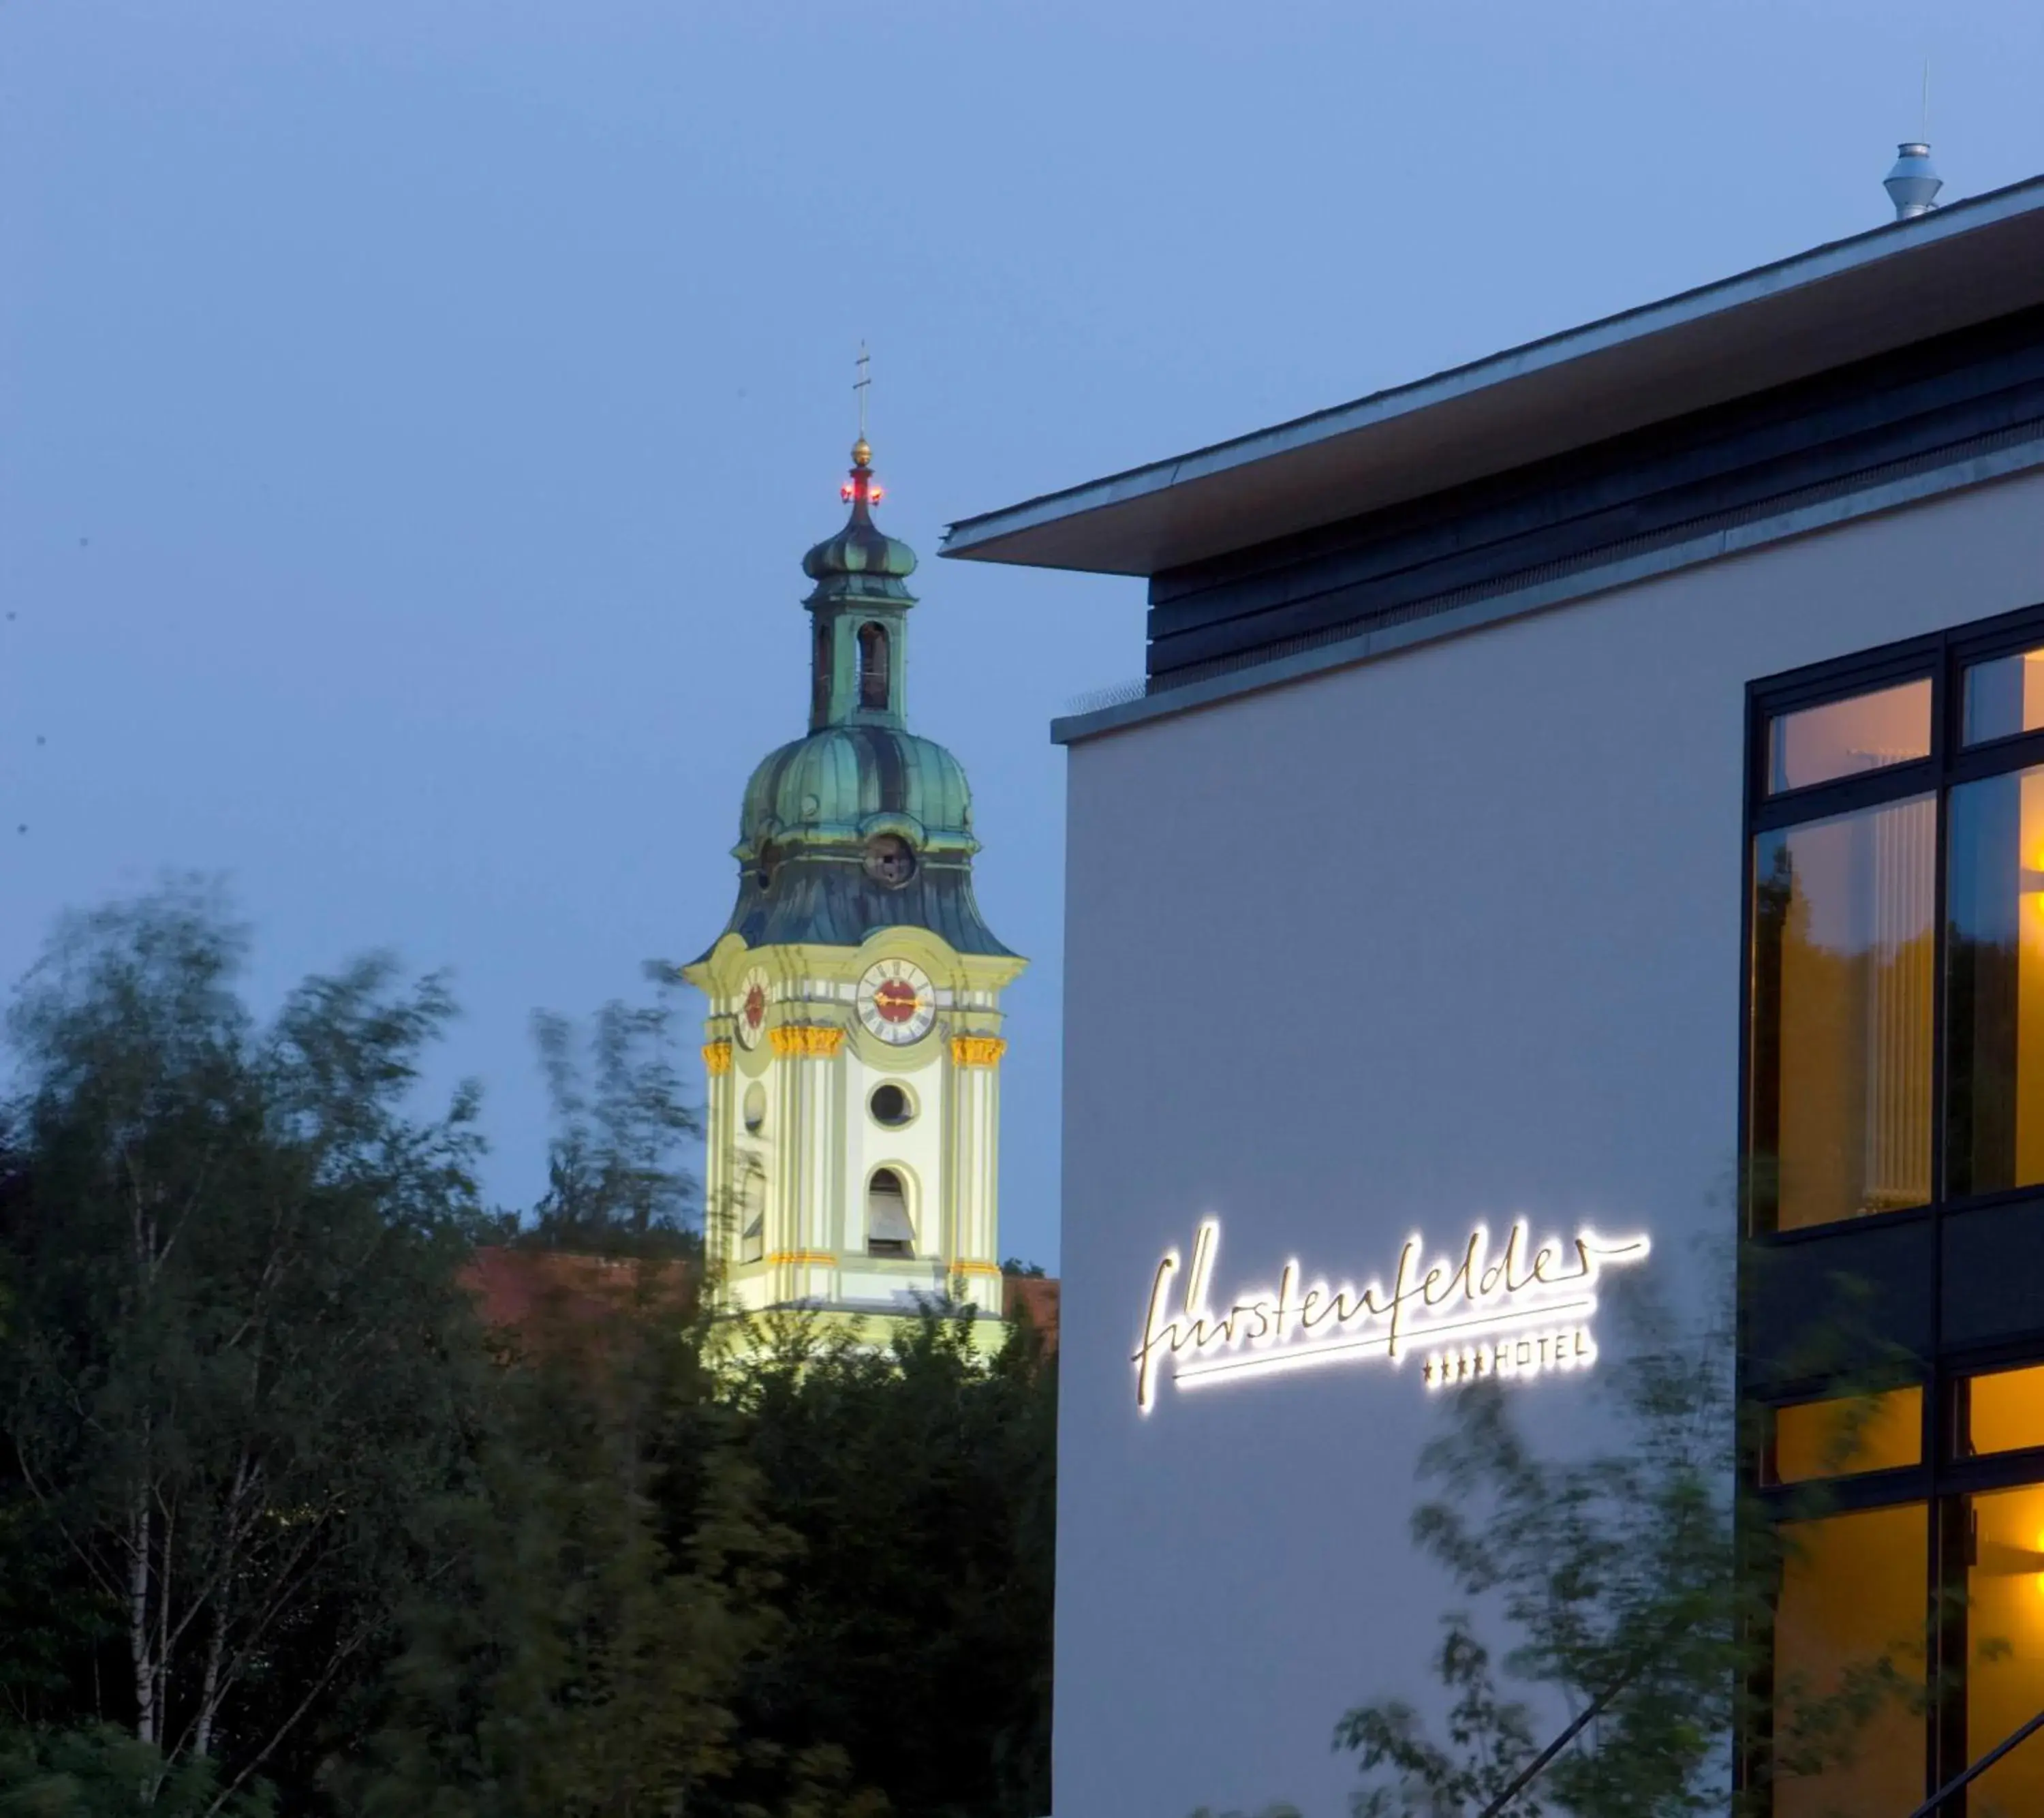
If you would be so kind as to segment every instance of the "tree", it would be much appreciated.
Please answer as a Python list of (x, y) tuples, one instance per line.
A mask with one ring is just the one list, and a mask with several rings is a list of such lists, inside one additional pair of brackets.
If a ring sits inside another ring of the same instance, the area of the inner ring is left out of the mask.
[(145, 1807), (159, 1818), (438, 1813), (444, 1818), (1038, 1818), (1047, 1808), (1055, 1374), (1035, 1332), (1019, 1327), (990, 1360), (955, 1307), (820, 1348), (796, 1314), (782, 1354), (737, 1370), (705, 1361), (709, 1320), (689, 1287), (688, 1178), (674, 1153), (692, 1122), (679, 1097), (664, 1009), (601, 1012), (586, 1047), (563, 1019), (538, 1023), (561, 1117), (536, 1240), (548, 1282), (521, 1333), (485, 1332), (462, 1284), (490, 1224), (474, 1209), (471, 1095), (430, 1116), (412, 1109), (421, 1058), (451, 1010), (440, 981), (408, 982), (381, 958), (302, 985), (264, 1024), (240, 993), (247, 938), (206, 892), (183, 886), (66, 923), (9, 1020), (20, 1085), (0, 1128), (0, 1810), (98, 1818)]
[(824, 1343), (797, 1316), (783, 1320), (778, 1346), (740, 1368), (726, 1396), (764, 1486), (764, 1511), (802, 1543), (781, 1597), (788, 1624), (774, 1653), (749, 1674), (739, 1710), (749, 1734), (791, 1743), (816, 1735), (842, 1746), (857, 1782), (879, 1789), (901, 1818), (1039, 1818), (1048, 1809), (1051, 1648), (1055, 1543), (1056, 1371), (1032, 1328), (1016, 1325), (991, 1359), (976, 1348), (971, 1309), (932, 1305), (916, 1318)]
[(734, 1708), (743, 1673), (769, 1653), (785, 1624), (776, 1601), (796, 1539), (763, 1515), (759, 1482), (712, 1400), (698, 1320), (682, 1321), (658, 1294), (624, 1294), (600, 1323), (551, 1333), (540, 1351), (511, 1359), (496, 1385), (474, 1493), (450, 1500), (440, 1518), (459, 1542), (460, 1566), (408, 1601), (405, 1647), (393, 1666), (390, 1708), (365, 1767), (338, 1770), (332, 1785), (365, 1818), (432, 1812), (446, 1818), (611, 1818), (738, 1811), (731, 1789), (742, 1781), (758, 1817), (850, 1812), (843, 1755), (821, 1744), (778, 1747), (745, 1732)]
[[(1433, 1666), (1449, 1704), (1446, 1743), (1435, 1742), (1410, 1701), (1386, 1697), (1350, 1709), (1335, 1727), (1335, 1747), (1356, 1753), (1366, 1781), (1354, 1804), (1359, 1818), (1473, 1818), (1495, 1808), (1511, 1818), (1669, 1818), (1737, 1808), (1761, 1789), (1734, 1796), (1732, 1738), (1773, 1729), (1773, 1750), (1750, 1763), (1757, 1782), (1774, 1770), (1809, 1774), (1849, 1761), (1864, 1726), (1900, 1706), (1922, 1713), (1925, 1678), (1899, 1670), (1897, 1661), (1923, 1653), (1924, 1635), (1905, 1635), (1835, 1685), (1776, 1685), (1765, 1707), (1755, 1701), (1769, 1661), (1772, 1592), (1795, 1540), (1758, 1508), (1742, 1506), (1733, 1488), (1733, 1462), (1754, 1440), (1733, 1396), (1731, 1297), (1686, 1326), (1647, 1289), (1629, 1283), (1610, 1305), (1629, 1337), (1625, 1368), (1594, 1379), (1616, 1443), (1586, 1460), (1543, 1459), (1519, 1432), (1511, 1392), (1493, 1379), (1457, 1391), (1454, 1427), (1424, 1454), (1420, 1474), (1439, 1489), (1413, 1516), (1415, 1542), (1447, 1567), (1465, 1597), (1501, 1616), (1516, 1641), (1502, 1660), (1508, 1675), (1571, 1713), (1558, 1735), (1506, 1692), (1469, 1609), (1447, 1612)], [(1872, 1380), (1881, 1380), (1880, 1347), (1839, 1324), (1809, 1336), (1810, 1356), (1877, 1356)], [(1873, 1401), (1848, 1381), (1840, 1389), (1857, 1408), (1834, 1434), (1835, 1465), (1850, 1459)], [(1830, 1505), (1820, 1482), (1798, 1493), (1794, 1514), (1816, 1516)], [(1731, 1281), (1728, 1266), (1702, 1277)]]
[[(471, 1315), (454, 1274), (474, 1233), (471, 1096), (422, 1120), (408, 1109), (421, 1055), (451, 1012), (439, 979), (405, 984), (385, 957), (301, 985), (268, 1028), (258, 1028), (235, 989), (247, 941), (206, 891), (179, 886), (66, 923), (17, 997), (7, 1025), (22, 1078), (10, 1187), (0, 1201), (0, 1273), (10, 1305), (0, 1352), (9, 1526), (67, 1562), (69, 1618), (88, 1612), (87, 1632), (57, 1633), (65, 1612), (42, 1611), (43, 1700), (24, 1715), (59, 1715), (63, 1681), (73, 1716), (109, 1720), (133, 1743), (118, 1761), (142, 1799), (221, 1812), (266, 1773), (307, 1773), (319, 1724), (375, 1662), (397, 1585), (444, 1565), (421, 1551), (416, 1514), (461, 1473)], [(84, 1755), (106, 1760), (105, 1731), (83, 1731), (60, 1747), (46, 1734), (26, 1752), (74, 1777)]]
[(532, 1028), (548, 1082), (555, 1128), (549, 1148), (549, 1185), (523, 1235), (524, 1241), (589, 1254), (700, 1257), (700, 1235), (688, 1225), (697, 1185), (674, 1153), (682, 1141), (701, 1134), (701, 1116), (684, 1099), (673, 1056), (674, 990), (680, 975), (666, 963), (649, 962), (644, 970), (658, 992), (654, 1003), (635, 1006), (615, 999), (601, 1006), (586, 1036), (569, 1018), (548, 1010), (534, 1013)]

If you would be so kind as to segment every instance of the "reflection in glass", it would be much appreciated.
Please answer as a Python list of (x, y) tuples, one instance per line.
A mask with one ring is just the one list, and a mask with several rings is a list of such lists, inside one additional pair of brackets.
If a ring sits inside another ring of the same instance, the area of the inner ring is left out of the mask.
[(1776, 1411), (1773, 1480), (1782, 1485), (1919, 1464), (1922, 1457), (1922, 1390), (1912, 1387), (1875, 1394), (1782, 1407)]
[(1769, 793), (1799, 788), (1929, 756), (1931, 747), (1931, 684), (1927, 678), (1777, 717), (1769, 725)]
[(1962, 738), (1968, 745), (2044, 728), (2044, 648), (2018, 653), (1968, 667), (1964, 673)]
[(1948, 1110), (1950, 1120), (1946, 1192), (1957, 1197), (2044, 1182), (2044, 768), (1988, 778), (1953, 790), (1949, 810)]
[(1755, 842), (1749, 1174), (1756, 1228), (1787, 1229), (1926, 1203), (1930, 1195), (1932, 943), (1935, 824), (1934, 798), (1925, 796), (1762, 835)]
[(1965, 1408), (1964, 1455), (1985, 1455), (2044, 1446), (2044, 1366), (2031, 1366), (1973, 1377), (1962, 1386)]
[[(1775, 1624), (1774, 1651), (1777, 1750), (1786, 1770), (1796, 1746), (1791, 1717), (1803, 1700), (1838, 1692), (1850, 1670), (1889, 1660), (1906, 1679), (1923, 1682), (1923, 1634), (1927, 1605), (1927, 1526), (1925, 1505), (1916, 1504), (1790, 1524), (1784, 1532), (1788, 1544)], [(1906, 1818), (1923, 1797), (1926, 1761), (1924, 1725), (1919, 1716), (1892, 1704), (1873, 1714), (1850, 1735), (1848, 1759), (1814, 1771), (1784, 1774), (1774, 1787), (1774, 1818), (1828, 1818), (1842, 1811), (1860, 1818)]]
[[(1966, 1719), (1968, 1760), (1977, 1760), (2044, 1707), (2044, 1486), (2031, 1486), (1972, 1498), (1973, 1532), (1969, 1547)], [(1969, 1818), (2031, 1818), (2044, 1809), (2044, 1752), (2026, 1743), (1975, 1781), (1966, 1808)]]

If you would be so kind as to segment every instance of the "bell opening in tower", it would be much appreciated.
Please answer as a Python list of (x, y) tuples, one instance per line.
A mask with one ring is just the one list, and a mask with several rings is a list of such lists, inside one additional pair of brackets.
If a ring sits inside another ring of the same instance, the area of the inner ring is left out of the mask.
[(859, 664), (859, 697), (862, 709), (885, 712), (889, 703), (889, 655), (888, 633), (883, 626), (870, 621), (861, 626), (857, 636)]
[(893, 1169), (883, 1168), (875, 1170), (867, 1186), (867, 1253), (872, 1257), (912, 1257), (916, 1253), (914, 1230), (909, 1215), (905, 1191), (899, 1175)]

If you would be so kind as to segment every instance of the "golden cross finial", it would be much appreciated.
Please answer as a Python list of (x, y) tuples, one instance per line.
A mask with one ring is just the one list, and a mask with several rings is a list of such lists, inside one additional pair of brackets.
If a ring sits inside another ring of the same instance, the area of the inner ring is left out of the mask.
[(866, 440), (866, 409), (867, 393), (870, 385), (870, 359), (866, 343), (862, 340), (856, 363), (857, 377), (853, 388), (857, 396), (859, 409), (859, 437), (855, 457), (859, 465), (866, 465), (870, 455)]

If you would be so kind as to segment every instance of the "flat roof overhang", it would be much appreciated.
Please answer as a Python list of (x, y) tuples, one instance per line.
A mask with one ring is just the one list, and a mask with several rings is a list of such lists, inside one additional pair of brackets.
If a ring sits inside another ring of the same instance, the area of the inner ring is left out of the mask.
[(946, 557), (1143, 577), (1388, 506), (2044, 302), (2044, 177), (2038, 177), (1385, 391), (1202, 449), (957, 522), (946, 529), (939, 552)]

